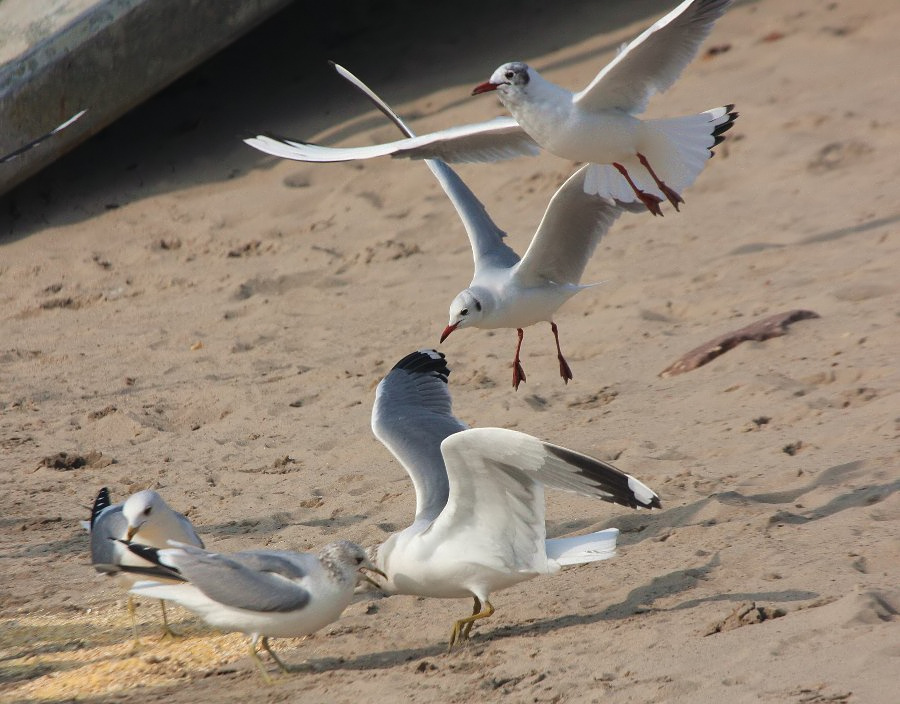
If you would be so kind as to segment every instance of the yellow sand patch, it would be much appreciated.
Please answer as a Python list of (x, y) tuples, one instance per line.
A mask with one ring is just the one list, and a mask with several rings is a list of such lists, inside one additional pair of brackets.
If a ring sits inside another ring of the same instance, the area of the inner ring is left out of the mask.
[[(6, 686), (0, 686), (0, 700), (43, 700), (105, 695), (139, 687), (156, 687), (165, 686), (196, 673), (212, 670), (247, 656), (248, 638), (240, 633), (224, 634), (207, 628), (202, 622), (173, 606), (169, 606), (170, 622), (174, 630), (183, 636), (175, 639), (160, 639), (160, 622), (153, 602), (145, 602), (138, 613), (146, 618), (137, 622), (142, 644), (134, 650), (130, 625), (124, 608), (107, 607), (86, 613), (30, 614), (26, 616), (0, 619), (0, 659), (4, 664)], [(278, 642), (290, 648), (290, 638)]]

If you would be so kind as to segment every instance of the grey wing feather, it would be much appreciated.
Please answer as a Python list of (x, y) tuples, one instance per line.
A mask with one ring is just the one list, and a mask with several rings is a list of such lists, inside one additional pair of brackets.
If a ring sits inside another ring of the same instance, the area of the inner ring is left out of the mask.
[(655, 93), (664, 91), (672, 85), (686, 66), (694, 57), (700, 45), (710, 32), (713, 24), (725, 11), (733, 0), (686, 0), (646, 30), (622, 50), (593, 80), (584, 90), (574, 96), (574, 101), (585, 107), (595, 109), (617, 108), (636, 114), (644, 110), (650, 97)]
[(478, 276), (480, 270), (486, 266), (508, 268), (519, 262), (519, 257), (503, 240), (507, 234), (494, 224), (484, 206), (452, 169), (441, 161), (428, 160), (428, 165), (453, 204), (467, 232), (473, 252), (474, 265), (474, 276)]
[(263, 612), (281, 612), (294, 611), (307, 605), (310, 600), (310, 592), (292, 580), (307, 576), (310, 566), (303, 563), (317, 559), (313, 556), (290, 553), (248, 551), (227, 556), (182, 548), (182, 554), (170, 556), (166, 561), (172, 563), (187, 580), (212, 600), (231, 607)]
[(373, 433), (403, 465), (414, 484), (417, 499), (416, 518), (430, 520), (436, 517), (446, 504), (449, 489), (446, 471), (440, 449), (441, 442), (450, 435), (466, 429), (466, 425), (453, 415), (450, 395), (447, 386), (448, 369), (443, 361), (443, 355), (432, 350), (425, 350), (409, 355), (399, 362), (378, 385), (371, 420)]
[[(453, 204), (467, 232), (473, 252), (476, 277), (480, 268), (488, 264), (499, 267), (511, 267), (519, 261), (518, 255), (502, 241), (506, 234), (492, 221), (485, 207), (465, 184), (452, 168), (439, 159), (427, 159), (426, 163)], [(350, 71), (340, 65), (333, 63), (335, 70), (359, 90), (409, 138), (417, 139), (411, 129), (393, 110), (386, 102)], [(505, 117), (491, 122), (517, 126), (519, 133), (524, 134), (512, 118)], [(432, 156), (441, 157), (441, 153)]]
[(128, 523), (122, 511), (122, 504), (116, 504), (105, 509), (96, 519), (90, 533), (90, 540), (91, 560), (92, 564), (118, 564), (121, 551), (119, 544), (113, 539), (123, 538), (127, 532)]
[(584, 182), (586, 171), (593, 166), (587, 164), (577, 171), (556, 192), (550, 202), (534, 237), (519, 266), (515, 275), (523, 284), (535, 284), (548, 280), (560, 284), (578, 284), (585, 268), (598, 243), (623, 211), (623, 205), (596, 194), (589, 195), (584, 192)]

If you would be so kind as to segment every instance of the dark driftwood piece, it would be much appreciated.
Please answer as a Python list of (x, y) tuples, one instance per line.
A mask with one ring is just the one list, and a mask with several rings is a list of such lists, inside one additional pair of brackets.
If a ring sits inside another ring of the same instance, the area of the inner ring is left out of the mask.
[(704, 365), (742, 342), (751, 340), (761, 341), (786, 334), (789, 325), (800, 320), (820, 317), (817, 313), (807, 310), (793, 310), (764, 318), (740, 329), (722, 335), (692, 350), (661, 372), (659, 377), (668, 377), (687, 372)]

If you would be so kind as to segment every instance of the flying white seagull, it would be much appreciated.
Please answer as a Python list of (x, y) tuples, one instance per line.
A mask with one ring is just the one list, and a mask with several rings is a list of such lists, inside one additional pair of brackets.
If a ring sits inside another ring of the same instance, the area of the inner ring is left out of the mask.
[(693, 115), (667, 119), (642, 120), (635, 116), (644, 111), (651, 96), (670, 87), (694, 56), (716, 20), (733, 0), (686, 0), (621, 49), (616, 57), (581, 91), (573, 93), (542, 78), (532, 67), (518, 61), (500, 66), (487, 81), (474, 88), (473, 95), (494, 90), (513, 118), (501, 118), (383, 144), (352, 148), (330, 148), (263, 134), (244, 142), (271, 155), (303, 161), (342, 161), (388, 155), (415, 159), (439, 158), (449, 162), (495, 161), (539, 152), (539, 146), (562, 158), (594, 164), (584, 181), (585, 191), (623, 202), (640, 202), (656, 215), (663, 215), (659, 204), (666, 198), (677, 210), (683, 199), (679, 193), (693, 183), (736, 118), (732, 104)]
[[(561, 186), (552, 199), (525, 255), (521, 258), (502, 241), (506, 234), (494, 224), (483, 205), (450, 167), (441, 161), (428, 159), (427, 164), (452, 202), (467, 232), (473, 252), (475, 271), (470, 285), (456, 296), (450, 306), (449, 321), (440, 338), (441, 343), (457, 328), (517, 328), (518, 339), (513, 365), (512, 385), (516, 389), (526, 378), (520, 362), (520, 353), (525, 327), (544, 321), (549, 322), (555, 339), (560, 375), (566, 383), (574, 377), (561, 351), (557, 326), (551, 318), (557, 309), (578, 292), (591, 286), (579, 284), (582, 273), (597, 244), (623, 210), (638, 211), (643, 207), (635, 203), (610, 203), (605, 197), (586, 193), (583, 185), (589, 167), (582, 167)], [(412, 135), (411, 130), (384, 101), (348, 70), (334, 63), (337, 71), (361, 91), (406, 134)]]
[(454, 623), (448, 647), (467, 638), (474, 622), (494, 614), (490, 594), (539, 575), (557, 572), (562, 566), (613, 558), (619, 531), (614, 528), (575, 537), (546, 539), (544, 487), (559, 489), (634, 508), (661, 508), (659, 497), (642, 482), (604, 462), (516, 431), (498, 428), (468, 429), (452, 412), (447, 380), (450, 372), (441, 353), (423, 349), (401, 359), (378, 385), (372, 415), (372, 431), (405, 468), (416, 490), (415, 522), (374, 549), (373, 561), (387, 576), (381, 588), (388, 593), (444, 598), (473, 598), (473, 614)]
[(291, 671), (269, 646), (268, 637), (297, 637), (312, 633), (335, 621), (352, 600), (355, 588), (360, 578), (374, 582), (358, 570), (367, 569), (380, 573), (371, 563), (363, 548), (346, 540), (328, 544), (317, 554), (270, 550), (253, 550), (227, 554), (221, 554), (174, 542), (165, 550), (124, 541), (123, 546), (151, 567), (120, 565), (119, 569), (140, 580), (131, 588), (133, 593), (160, 599), (169, 599), (196, 613), (212, 626), (227, 631), (239, 631), (251, 636), (250, 653), (264, 680), (270, 681), (257, 651), (257, 642), (270, 654), (282, 671)]
[[(150, 566), (150, 563), (134, 554), (117, 541), (123, 539), (158, 548), (168, 547), (168, 542), (172, 540), (202, 548), (203, 544), (190, 521), (183, 515), (171, 509), (157, 492), (150, 490), (137, 492), (121, 503), (111, 504), (108, 488), (102, 487), (95, 500), (90, 520), (81, 523), (90, 532), (91, 563), (98, 572), (110, 573), (109, 565), (120, 566)], [(128, 609), (131, 620), (135, 647), (139, 643), (134, 614), (135, 610), (133, 598), (129, 594)], [(164, 601), (160, 601), (163, 623), (163, 636), (168, 637), (174, 635), (168, 626)], [(118, 571), (116, 575), (126, 589), (131, 587), (136, 580), (129, 575)]]

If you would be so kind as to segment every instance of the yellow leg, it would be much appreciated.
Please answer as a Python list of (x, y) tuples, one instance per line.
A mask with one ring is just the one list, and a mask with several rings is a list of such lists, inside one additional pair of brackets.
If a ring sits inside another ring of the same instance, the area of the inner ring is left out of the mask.
[(167, 614), (164, 599), (159, 601), (161, 609), (163, 625), (161, 640), (174, 639), (181, 637), (177, 633), (170, 628), (167, 619)]
[[(461, 636), (461, 640), (468, 640), (474, 621), (470, 621), (463, 626), (460, 636)], [(482, 604), (478, 598), (474, 597), (472, 616), (474, 616), (480, 612), (482, 608)]]
[(271, 648), (268, 642), (268, 638), (264, 636), (261, 640), (262, 646), (269, 654), (277, 664), (282, 671), (282, 672), (289, 673), (292, 671), (291, 667), (285, 664), (276, 654)]
[(490, 617), (494, 614), (495, 610), (489, 601), (484, 601), (484, 609), (478, 610), (481, 605), (480, 601), (476, 597), (475, 602), (476, 606), (472, 615), (466, 618), (456, 621), (453, 628), (448, 648), (448, 652), (450, 652), (454, 644), (467, 639), (473, 623), (477, 620)]
[(138, 635), (135, 613), (136, 609), (133, 596), (129, 594), (127, 604), (127, 610), (130, 618), (133, 636), (133, 641), (131, 651), (131, 655), (138, 651), (141, 645)]
[[(249, 651), (250, 655), (257, 667), (265, 683), (271, 686), (272, 680), (267, 672), (263, 663), (257, 651), (257, 644), (259, 637), (255, 635), (251, 638)], [(265, 639), (262, 640), (265, 646)]]

